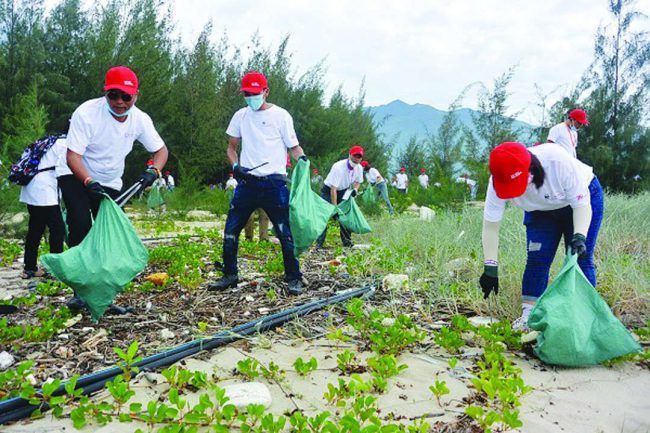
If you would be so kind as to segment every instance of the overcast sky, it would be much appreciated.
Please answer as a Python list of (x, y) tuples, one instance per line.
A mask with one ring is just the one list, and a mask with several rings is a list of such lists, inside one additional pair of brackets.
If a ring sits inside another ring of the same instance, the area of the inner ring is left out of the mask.
[[(232, 45), (245, 46), (257, 30), (265, 46), (274, 49), (286, 34), (290, 35), (289, 52), (293, 54), (293, 64), (299, 75), (321, 60), (326, 59), (328, 93), (341, 84), (347, 95), (356, 96), (365, 77), (366, 105), (382, 105), (398, 98), (408, 103), (423, 103), (444, 110), (468, 84), (479, 81), (489, 84), (510, 67), (516, 65), (516, 71), (511, 86), (511, 113), (522, 110), (519, 118), (536, 124), (541, 115), (534, 105), (537, 100), (534, 85), (538, 84), (546, 94), (553, 91), (553, 100), (568, 93), (593, 59), (594, 36), (599, 26), (610, 22), (606, 0), (545, 0), (541, 1), (487, 0), (392, 0), (321, 0), (317, 2), (304, 0), (186, 0), (173, 2), (173, 14), (177, 27), (187, 45), (193, 43), (207, 22), (212, 19), (215, 41), (226, 33)], [(476, 90), (465, 97), (463, 106), (476, 107)], [(650, 1), (638, 1), (635, 8), (650, 15)], [(650, 22), (646, 20), (643, 25), (649, 30)]]

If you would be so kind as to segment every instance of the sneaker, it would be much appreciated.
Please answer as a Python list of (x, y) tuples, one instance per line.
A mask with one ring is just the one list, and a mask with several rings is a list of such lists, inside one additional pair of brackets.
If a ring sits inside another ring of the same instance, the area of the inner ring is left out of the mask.
[(299, 295), (303, 293), (304, 291), (304, 287), (303, 283), (301, 279), (296, 279), (288, 282), (288, 293), (291, 295)]
[(525, 303), (522, 306), (522, 316), (515, 320), (512, 325), (512, 329), (517, 331), (526, 332), (530, 331), (527, 324), (530, 313), (533, 309), (533, 305)]
[(119, 315), (123, 315), (134, 312), (133, 308), (127, 306), (123, 306), (116, 304), (111, 304), (106, 311), (112, 314)]
[(67, 302), (66, 306), (71, 310), (78, 311), (84, 309), (86, 306), (85, 302), (83, 301), (75, 295)]
[(233, 288), (237, 286), (238, 282), (239, 282), (237, 274), (233, 274), (229, 275), (225, 275), (220, 279), (208, 285), (208, 291), (221, 291), (229, 288)]
[(23, 279), (39, 278), (45, 276), (45, 272), (42, 270), (24, 270), (20, 277)]

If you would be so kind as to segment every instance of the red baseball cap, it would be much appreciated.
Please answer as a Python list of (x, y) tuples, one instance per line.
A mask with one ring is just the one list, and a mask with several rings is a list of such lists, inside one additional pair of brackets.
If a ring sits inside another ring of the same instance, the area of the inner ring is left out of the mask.
[(400, 172), (405, 172), (406, 171), (405, 167), (401, 167), (400, 170)]
[(109, 69), (106, 73), (105, 78), (105, 82), (103, 90), (106, 91), (113, 89), (118, 89), (130, 95), (136, 95), (138, 92), (139, 81), (135, 73), (130, 68), (123, 66), (117, 66)]
[(243, 92), (247, 92), (257, 94), (262, 93), (262, 91), (269, 87), (266, 78), (261, 72), (252, 71), (244, 75), (242, 79), (240, 91)]
[(363, 148), (362, 147), (358, 145), (355, 145), (350, 148), (349, 154), (352, 155), (361, 154), (359, 155), (364, 156), (365, 153)]
[(584, 110), (580, 109), (574, 109), (569, 113), (568, 117), (576, 121), (582, 125), (589, 125), (589, 123), (586, 112)]
[(421, 173), (425, 173), (427, 171), (423, 168), (421, 168), (420, 171)]
[(368, 161), (366, 160), (365, 160), (361, 162), (361, 166), (364, 168), (368, 167), (370, 165)]
[(311, 171), (315, 174), (319, 173), (318, 172), (318, 169), (316, 168), (315, 168)]
[(523, 144), (515, 142), (504, 142), (494, 148), (491, 152), (489, 158), (489, 167), (493, 180), (493, 185), (497, 196), (502, 199), (509, 199), (518, 197), (524, 194), (528, 185), (528, 175), (531, 162), (531, 154)]

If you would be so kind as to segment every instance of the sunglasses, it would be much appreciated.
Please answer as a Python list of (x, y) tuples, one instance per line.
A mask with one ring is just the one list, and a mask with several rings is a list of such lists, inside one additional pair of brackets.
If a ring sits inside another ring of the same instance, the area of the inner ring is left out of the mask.
[(106, 93), (106, 94), (109, 99), (113, 101), (120, 99), (125, 102), (130, 102), (133, 98), (133, 96), (119, 90), (114, 89), (110, 90)]

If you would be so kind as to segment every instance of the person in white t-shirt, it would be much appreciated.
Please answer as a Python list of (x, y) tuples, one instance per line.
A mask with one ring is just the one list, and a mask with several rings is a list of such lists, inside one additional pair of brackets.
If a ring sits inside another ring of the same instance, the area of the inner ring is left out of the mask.
[(232, 190), (234, 191), (238, 184), (237, 180), (234, 177), (234, 173), (230, 172), (232, 173), (229, 173), (229, 177), (227, 181), (226, 180), (225, 189), (228, 190)]
[(21, 188), (20, 201), (27, 204), (29, 218), (27, 235), (25, 240), (24, 271), (20, 278), (25, 279), (44, 276), (44, 272), (37, 267), (38, 248), (46, 227), (49, 229), (49, 253), (61, 253), (63, 248), (65, 228), (59, 204), (59, 196), (54, 167), (59, 157), (66, 152), (65, 138), (59, 138), (43, 156), (37, 168), (38, 172), (29, 183)]
[(421, 167), (420, 171), (420, 176), (419, 174), (418, 179), (419, 183), (422, 188), (427, 189), (429, 185), (429, 177), (426, 173), (426, 169)]
[[(139, 85), (137, 76), (132, 70), (124, 66), (117, 66), (109, 69), (105, 75), (104, 96), (84, 102), (73, 112), (66, 141), (67, 151), (57, 161), (56, 174), (67, 212), (68, 238), (68, 245), (72, 247), (78, 245), (86, 236), (92, 225), (91, 213), (96, 217), (100, 202), (106, 195), (116, 199), (121, 188), (126, 156), (131, 152), (135, 141), (140, 142), (153, 156), (153, 163), (138, 179), (142, 189), (152, 185), (167, 161), (168, 150), (148, 115), (135, 106), (138, 96)], [(67, 305), (71, 308), (78, 309), (83, 307), (83, 303), (76, 297)]]
[[(321, 192), (321, 197), (333, 205), (337, 205), (347, 198), (356, 196), (360, 185), (363, 181), (363, 170), (361, 164), (364, 154), (364, 150), (360, 145), (355, 145), (350, 148), (348, 158), (336, 162), (332, 166), (324, 182)], [(343, 246), (352, 248), (353, 244), (350, 231), (339, 223), (340, 229), (340, 236)], [(326, 238), (327, 226), (317, 240), (317, 248), (322, 248)]]
[(498, 293), (498, 237), (500, 222), (503, 217), (507, 200), (526, 211), (524, 219), (527, 238), (527, 262), (522, 284), (522, 315), (512, 326), (518, 329), (526, 330), (528, 317), (534, 304), (546, 289), (549, 277), (549, 271), (562, 236), (571, 253), (577, 254), (580, 267), (591, 284), (595, 287), (596, 278), (593, 254), (603, 215), (603, 191), (591, 167), (572, 157), (557, 144), (547, 143), (527, 149), (521, 143), (505, 142), (494, 148), (490, 154), (489, 165), (491, 174), (485, 201), (483, 229), (484, 272), (479, 281), (486, 299), (492, 291)]
[(175, 188), (175, 180), (170, 171), (168, 170), (164, 172), (164, 179), (166, 183), (168, 191), (173, 191)]
[(399, 172), (396, 176), (396, 187), (398, 192), (404, 194), (406, 194), (408, 187), (408, 177), (406, 173), (406, 169), (405, 167), (401, 167)]
[(377, 197), (381, 196), (385, 202), (388, 208), (390, 215), (394, 215), (394, 210), (389, 198), (386, 180), (382, 177), (380, 173), (376, 168), (372, 167), (369, 161), (365, 160), (360, 163), (365, 173), (366, 179), (370, 185), (377, 188)]
[(555, 143), (559, 145), (566, 150), (569, 154), (575, 158), (577, 156), (576, 149), (578, 145), (578, 130), (584, 125), (589, 125), (589, 123), (586, 112), (581, 109), (572, 109), (567, 115), (565, 121), (553, 126), (549, 131), (547, 141)]
[(458, 183), (462, 183), (466, 184), (470, 192), (470, 200), (475, 201), (476, 199), (477, 191), (478, 187), (478, 183), (474, 180), (470, 178), (468, 173), (464, 173), (464, 174), (457, 178), (456, 181)]
[[(226, 131), (228, 138), (227, 156), (233, 166), (233, 173), (238, 182), (228, 213), (224, 231), (223, 256), (223, 266), (224, 276), (208, 286), (208, 290), (223, 290), (238, 285), (237, 257), (239, 236), (254, 210), (260, 208), (265, 211), (272, 223), (282, 248), (285, 273), (289, 294), (297, 295), (303, 292), (303, 283), (298, 261), (295, 255), (289, 219), (289, 192), (287, 186), (287, 150), (294, 159), (307, 159), (298, 141), (291, 116), (286, 110), (267, 101), (270, 90), (265, 76), (259, 72), (248, 72), (242, 79), (240, 90), (247, 105), (234, 114)], [(241, 144), (241, 155), (237, 155)]]

